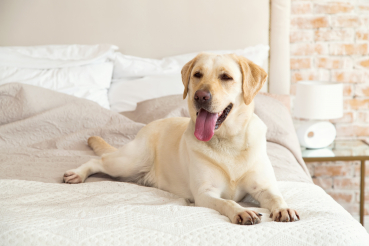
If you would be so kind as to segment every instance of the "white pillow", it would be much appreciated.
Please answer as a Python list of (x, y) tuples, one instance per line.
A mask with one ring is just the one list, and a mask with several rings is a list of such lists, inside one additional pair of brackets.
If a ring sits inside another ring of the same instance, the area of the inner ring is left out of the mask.
[(138, 102), (170, 95), (183, 94), (183, 86), (180, 73), (177, 74), (157, 75), (149, 76), (132, 80), (133, 79), (127, 79), (113, 80), (111, 86), (109, 90), (109, 98), (111, 110), (118, 112), (129, 111), (133, 111), (136, 107)]
[(113, 60), (114, 54), (118, 47), (113, 45), (102, 44), (98, 45), (56, 45), (34, 46), (10, 46), (0, 47), (0, 66), (4, 66), (24, 68), (38, 68), (42, 69), (53, 68), (57, 68), (83, 65), (95, 63), (99, 63), (107, 61), (108, 59)]
[(20, 47), (0, 47), (0, 85), (7, 83), (16, 82), (42, 87), (93, 101), (108, 109), (110, 108), (107, 93), (110, 86), (113, 70), (113, 63), (109, 60), (113, 58), (116, 47), (111, 45), (52, 45), (48, 46)]
[[(192, 53), (160, 59), (162, 60), (129, 56), (117, 53), (114, 64), (114, 72), (112, 84), (109, 90), (109, 99), (112, 110), (119, 112), (135, 110), (138, 102), (170, 95), (183, 94), (183, 86), (180, 72), (184, 64), (193, 58), (199, 53)], [(220, 54), (234, 53), (245, 57), (257, 64), (262, 66), (265, 61), (268, 57), (269, 46), (265, 45), (258, 45), (241, 50), (213, 51), (208, 52)]]
[[(195, 57), (199, 53), (192, 53), (164, 58), (159, 60), (159, 59), (142, 58), (138, 57), (130, 56), (117, 53), (115, 58), (113, 80), (117, 79), (133, 77), (140, 77), (163, 74), (171, 74), (180, 72), (183, 66), (189, 61)], [(260, 44), (255, 46), (244, 48), (246, 49), (233, 50), (206, 51), (210, 53), (221, 54), (228, 54), (233, 53), (238, 55), (243, 56), (249, 59), (261, 67), (267, 58), (269, 54), (269, 46)]]
[(107, 92), (110, 86), (113, 67), (113, 62), (106, 62), (104, 63), (81, 66), (47, 69), (18, 68), (14, 67), (0, 67), (0, 85), (13, 82), (17, 82), (37, 86), (82, 98), (88, 99), (96, 102), (102, 106), (109, 109), (109, 103), (107, 95)]

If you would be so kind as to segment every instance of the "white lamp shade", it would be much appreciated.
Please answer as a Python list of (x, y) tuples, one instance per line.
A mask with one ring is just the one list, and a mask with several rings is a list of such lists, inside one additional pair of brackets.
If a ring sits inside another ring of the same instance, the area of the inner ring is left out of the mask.
[(343, 115), (343, 86), (341, 83), (329, 82), (305, 81), (301, 81), (297, 83), (296, 96), (294, 104), (294, 116), (298, 118), (322, 120), (331, 119), (341, 118)]

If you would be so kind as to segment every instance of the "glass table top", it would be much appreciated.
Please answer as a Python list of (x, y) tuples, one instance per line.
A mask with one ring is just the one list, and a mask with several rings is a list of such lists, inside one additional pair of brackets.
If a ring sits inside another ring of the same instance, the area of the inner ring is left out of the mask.
[(336, 140), (329, 146), (325, 148), (317, 149), (307, 149), (301, 146), (302, 158), (314, 158), (335, 157), (352, 157), (365, 156), (369, 156), (369, 145), (364, 142), (360, 140)]

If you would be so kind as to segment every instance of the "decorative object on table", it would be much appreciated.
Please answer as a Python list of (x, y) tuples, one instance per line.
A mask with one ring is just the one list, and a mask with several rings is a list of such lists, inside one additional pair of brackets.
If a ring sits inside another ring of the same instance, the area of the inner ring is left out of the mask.
[(299, 118), (306, 119), (315, 121), (307, 121), (301, 124), (297, 130), (297, 135), (301, 146), (312, 149), (328, 147), (333, 142), (336, 136), (336, 130), (334, 125), (327, 121), (316, 121), (319, 120), (325, 120), (341, 118), (343, 115), (343, 86), (341, 83), (331, 82), (305, 81), (299, 81), (297, 85), (296, 97), (294, 105), (294, 117)]

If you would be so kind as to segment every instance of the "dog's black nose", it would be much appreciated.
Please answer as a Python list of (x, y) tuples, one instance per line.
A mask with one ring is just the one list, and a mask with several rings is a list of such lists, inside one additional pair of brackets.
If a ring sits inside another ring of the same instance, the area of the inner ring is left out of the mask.
[(211, 93), (209, 91), (203, 90), (199, 90), (195, 92), (194, 99), (196, 102), (200, 104), (204, 104), (210, 101), (211, 99)]

